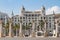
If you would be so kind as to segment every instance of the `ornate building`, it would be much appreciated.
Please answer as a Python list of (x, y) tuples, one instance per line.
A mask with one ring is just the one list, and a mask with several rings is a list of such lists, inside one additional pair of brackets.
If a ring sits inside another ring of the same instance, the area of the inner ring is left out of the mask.
[[(60, 17), (60, 14), (55, 14), (53, 10), (53, 14), (50, 15), (46, 15), (46, 12), (45, 12), (46, 11), (44, 6), (41, 8), (41, 10), (35, 10), (35, 11), (28, 11), (24, 8), (24, 6), (22, 6), (22, 8), (21, 8), (21, 14), (20, 15), (15, 15), (14, 17), (13, 12), (12, 12), (12, 17), (8, 20), (8, 26), (6, 26), (4, 28), (8, 30), (3, 31), (3, 33), (5, 37), (7, 35), (8, 36), (9, 35), (9, 36), (20, 36), (20, 37), (23, 37), (24, 36), (25, 37), (25, 36), (29, 36), (29, 37), (32, 36), (32, 37), (36, 37), (36, 36), (43, 36), (44, 35), (44, 36), (56, 36), (57, 37), (58, 35), (57, 34), (60, 34), (60, 30), (59, 29), (60, 29), (60, 21), (59, 20), (60, 20), (59, 16)], [(0, 25), (1, 26), (0, 29), (1, 29), (0, 31), (1, 32), (1, 30), (3, 29), (2, 27), (3, 27), (2, 24), (0, 23), (1, 25)], [(5, 18), (5, 22), (6, 22), (6, 19), (7, 17)], [(0, 35), (2, 34), (0, 33)], [(5, 24), (6, 25), (6, 23)], [(2, 29), (1, 29), (2, 28)]]

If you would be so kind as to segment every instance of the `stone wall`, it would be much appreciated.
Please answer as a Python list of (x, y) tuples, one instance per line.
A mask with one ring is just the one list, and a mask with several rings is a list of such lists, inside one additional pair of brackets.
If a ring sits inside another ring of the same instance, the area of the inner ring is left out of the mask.
[(4, 37), (0, 38), (0, 40), (60, 40), (60, 37), (56, 38), (52, 37), (35, 37), (37, 38), (33, 37), (35, 38), (27, 37), (23, 38), (17, 37)]

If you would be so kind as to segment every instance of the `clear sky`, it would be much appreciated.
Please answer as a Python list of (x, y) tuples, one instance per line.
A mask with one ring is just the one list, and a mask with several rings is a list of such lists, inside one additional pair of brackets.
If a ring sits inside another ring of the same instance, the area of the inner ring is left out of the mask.
[(12, 10), (13, 10), (15, 15), (18, 14), (20, 14), (20, 9), (23, 4), (27, 11), (28, 10), (35, 10), (39, 9), (44, 5), (48, 11), (49, 10), (51, 9), (52, 11), (52, 7), (54, 10), (54, 6), (58, 11), (58, 8), (60, 12), (60, 0), (0, 0), (0, 11), (3, 12), (8, 13), (6, 14), (11, 15)]

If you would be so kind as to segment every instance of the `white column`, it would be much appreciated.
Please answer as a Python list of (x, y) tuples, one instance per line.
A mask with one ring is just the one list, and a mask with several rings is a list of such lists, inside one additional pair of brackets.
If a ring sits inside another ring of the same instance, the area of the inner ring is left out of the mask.
[(44, 35), (46, 38), (47, 34), (46, 23), (45, 21), (44, 28)]
[(0, 20), (0, 37), (2, 37), (2, 22)]
[(53, 33), (53, 37), (55, 37), (56, 31), (54, 28)]
[(34, 37), (36, 37), (36, 34), (34, 28), (35, 30), (35, 23), (33, 22), (32, 28), (32, 32), (31, 36)]
[(56, 38), (57, 36), (58, 30), (58, 26), (56, 22)]
[[(4, 29), (4, 36), (6, 36), (6, 29), (5, 27)], [(5, 26), (6, 28), (7, 19), (6, 21), (6, 17), (5, 15)]]
[(32, 32), (34, 32), (35, 26), (35, 24), (33, 22), (32, 28)]
[(22, 30), (22, 23), (20, 21), (20, 25), (19, 34), (20, 37), (23, 37)]
[(11, 31), (12, 33), (11, 24), (12, 24), (10, 19), (9, 26), (9, 37), (13, 36), (12, 35), (12, 34)]

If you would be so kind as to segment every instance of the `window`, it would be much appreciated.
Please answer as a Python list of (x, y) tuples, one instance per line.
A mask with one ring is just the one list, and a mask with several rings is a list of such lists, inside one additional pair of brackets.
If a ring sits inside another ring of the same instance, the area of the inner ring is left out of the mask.
[(16, 18), (15, 17), (15, 19), (16, 19)]
[(23, 24), (25, 24), (24, 22)]
[(46, 23), (46, 28), (48, 28), (48, 23)]
[(55, 17), (52, 18), (55, 19)]
[(25, 19), (25, 17), (22, 18)]
[(16, 23), (16, 18), (15, 21)]
[(32, 16), (34, 16), (33, 13)]
[(49, 23), (49, 27), (51, 28), (51, 23)]
[(35, 16), (37, 16), (36, 14)]
[(29, 18), (30, 20), (30, 17)]
[(27, 14), (26, 15), (27, 17)]
[(60, 22), (58, 25), (60, 26)]
[(44, 18), (45, 20), (45, 17)]
[(16, 23), (15, 24), (16, 26)]
[(19, 18), (22, 19), (22, 17)]
[(51, 17), (48, 18), (51, 19)]
[(30, 20), (29, 21), (30, 23)]
[(42, 17), (41, 18), (42, 20)]
[(19, 20), (18, 21), (19, 23)]
[(3, 18), (0, 19), (3, 20)]
[(31, 16), (30, 13), (29, 16)]
[(33, 16), (32, 19), (34, 19)]
[(54, 25), (54, 29), (56, 29), (55, 23)]

